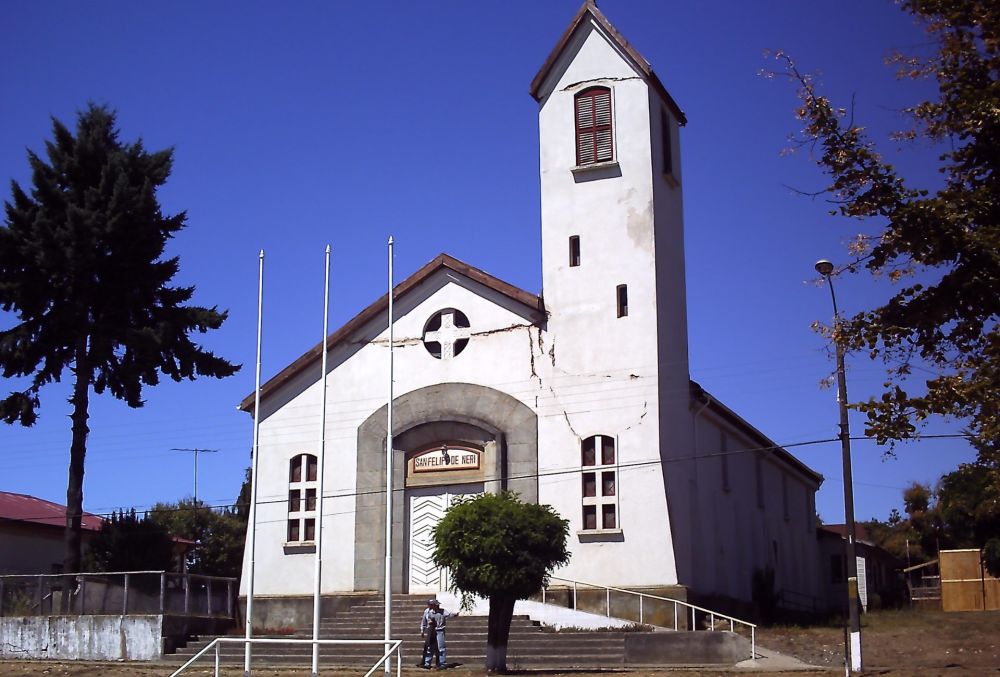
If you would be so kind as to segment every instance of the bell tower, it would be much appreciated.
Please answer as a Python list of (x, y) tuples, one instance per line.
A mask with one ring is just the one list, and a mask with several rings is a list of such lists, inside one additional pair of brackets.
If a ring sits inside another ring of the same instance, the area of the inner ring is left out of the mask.
[(657, 369), (661, 384), (687, 401), (688, 374), (682, 200), (679, 131), (687, 119), (648, 64), (589, 0), (581, 8), (532, 83), (531, 94), (539, 103), (543, 291), (557, 356), (568, 371), (579, 373), (642, 368)]

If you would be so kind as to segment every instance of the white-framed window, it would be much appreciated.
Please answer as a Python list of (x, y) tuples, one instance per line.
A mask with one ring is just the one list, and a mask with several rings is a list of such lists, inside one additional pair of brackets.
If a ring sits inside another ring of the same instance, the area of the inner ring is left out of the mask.
[(286, 539), (288, 543), (310, 543), (315, 541), (317, 492), (318, 485), (317, 468), (317, 457), (312, 454), (297, 454), (289, 460), (288, 513)]
[(607, 435), (593, 435), (581, 441), (581, 475), (583, 531), (620, 530), (618, 503), (618, 452), (615, 438)]

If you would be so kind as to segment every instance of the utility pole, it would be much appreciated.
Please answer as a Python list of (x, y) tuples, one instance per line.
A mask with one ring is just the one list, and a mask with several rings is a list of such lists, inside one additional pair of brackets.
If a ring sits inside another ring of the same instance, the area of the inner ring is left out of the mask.
[(195, 505), (197, 506), (198, 500), (198, 457), (199, 453), (216, 453), (220, 451), (216, 449), (184, 448), (171, 448), (172, 451), (189, 452), (193, 452), (194, 464), (194, 491), (193, 496)]

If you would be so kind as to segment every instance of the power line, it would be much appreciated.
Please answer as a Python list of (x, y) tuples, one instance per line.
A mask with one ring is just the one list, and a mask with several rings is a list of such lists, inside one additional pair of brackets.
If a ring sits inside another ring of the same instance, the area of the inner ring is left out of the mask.
[[(668, 458), (659, 458), (618, 464), (618, 469), (629, 469), (723, 457), (736, 455), (834, 443), (840, 441), (840, 437), (833, 437), (792, 443), (781, 445), (776, 444)], [(578, 465), (570, 468), (565, 468), (541, 472), (509, 476), (506, 480), (537, 479), (567, 475), (577, 474), (582, 471)], [(178, 512), (202, 509), (218, 510), (245, 507), (249, 504), (233, 503), (185, 507), (179, 506), (172, 508), (158, 508), (157, 512)], [(353, 491), (324, 493), (324, 498), (336, 499), (385, 494), (384, 488), (365, 491)], [(285, 504), (288, 500), (285, 494), (276, 495), (268, 500), (258, 500), (257, 505)], [(932, 436), (936, 438), (971, 438), (970, 434), (944, 434)], [(49, 520), (52, 516), (20, 517), (19, 521), (34, 521)], [(149, 513), (157, 506), (132, 506), (133, 510)], [(85, 511), (87, 515), (110, 517), (111, 513), (94, 513)], [(871, 438), (858, 437), (851, 440), (875, 442)], [(406, 487), (392, 490), (396, 492), (405, 491)], [(885, 485), (871, 485), (883, 487)]]

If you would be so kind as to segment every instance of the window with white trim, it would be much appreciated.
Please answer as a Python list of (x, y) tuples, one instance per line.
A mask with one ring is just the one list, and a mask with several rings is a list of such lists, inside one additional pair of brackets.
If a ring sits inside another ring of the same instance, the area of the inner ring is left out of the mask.
[(311, 542), (315, 541), (317, 486), (317, 456), (310, 454), (299, 454), (292, 457), (289, 462), (288, 516), (287, 523), (287, 542), (292, 543)]
[(617, 452), (614, 437), (605, 435), (595, 435), (581, 441), (581, 466), (583, 531), (620, 529), (618, 518)]
[(582, 166), (604, 162), (609, 162), (614, 160), (612, 119), (611, 90), (605, 87), (591, 87), (577, 94), (574, 99), (577, 160), (577, 165)]

